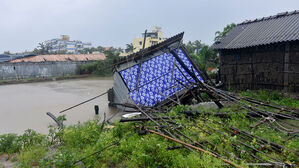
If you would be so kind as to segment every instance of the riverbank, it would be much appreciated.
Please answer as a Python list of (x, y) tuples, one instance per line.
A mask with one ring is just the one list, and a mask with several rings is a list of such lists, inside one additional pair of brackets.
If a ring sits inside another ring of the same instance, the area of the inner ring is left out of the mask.
[(51, 77), (37, 78), (21, 79), (15, 80), (17, 79), (13, 80), (0, 80), (0, 85), (18, 84), (31, 83), (41, 82), (54, 81), (62, 80), (77, 79), (91, 77), (98, 77), (94, 75), (68, 75), (70, 76), (65, 76)]
[[(140, 131), (142, 124), (134, 123), (122, 123), (118, 122), (110, 123), (106, 122), (102, 123), (95, 119), (83, 123), (79, 123), (60, 129), (54, 125), (50, 127), (49, 134), (39, 134), (31, 130), (26, 131), (23, 135), (17, 136), (12, 134), (4, 135), (0, 139), (0, 152), (12, 155), (16, 154), (15, 161), (15, 165), (19, 167), (87, 167), (195, 167), (223, 167), (224, 163), (220, 159), (204, 153), (194, 151), (192, 152), (176, 143), (157, 135)], [(220, 110), (208, 108), (191, 109), (199, 111), (203, 113), (235, 113), (224, 119), (210, 115), (189, 118), (184, 115), (184, 111), (189, 110), (191, 106), (185, 106), (179, 105), (171, 110), (168, 114), (175, 122), (179, 123), (183, 126), (179, 128), (183, 133), (201, 143), (198, 147), (217, 151), (219, 154), (228, 158), (233, 162), (243, 167), (249, 167), (247, 163), (261, 162), (253, 158), (248, 154), (253, 154), (265, 160), (269, 158), (268, 156), (277, 158), (288, 164), (299, 164), (298, 157), (292, 151), (298, 152), (299, 141), (298, 137), (290, 138), (289, 135), (269, 128), (267, 124), (263, 124), (255, 128), (250, 127), (256, 124), (256, 120), (245, 117), (246, 111), (234, 106), (229, 106)], [(243, 92), (242, 95), (252, 97), (286, 106), (287, 105), (293, 108), (299, 108), (299, 101), (283, 97), (277, 92), (270, 93), (262, 91), (260, 92)], [(258, 136), (286, 147), (285, 151), (277, 152), (266, 143), (261, 143), (258, 139), (254, 138), (248, 141), (244, 141), (239, 133), (240, 130), (235, 130), (231, 133), (219, 125), (220, 121), (249, 132), (255, 136)], [(259, 153), (237, 143), (242, 140), (245, 144), (265, 154)], [(149, 121), (143, 124), (149, 125), (153, 124)], [(217, 129), (220, 133), (212, 130)], [(64, 120), (63, 116), (59, 119)], [(244, 152), (251, 151), (252, 153)]]

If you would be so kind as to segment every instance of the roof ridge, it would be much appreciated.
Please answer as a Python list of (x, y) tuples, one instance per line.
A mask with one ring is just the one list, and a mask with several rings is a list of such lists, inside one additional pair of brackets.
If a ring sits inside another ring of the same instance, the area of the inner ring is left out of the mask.
[(267, 17), (257, 18), (253, 20), (246, 20), (238, 24), (237, 23), (237, 27), (239, 25), (243, 25), (253, 23), (267, 20), (276, 19), (281, 17), (288, 16), (296, 14), (299, 14), (299, 10), (293, 10), (295, 11), (288, 12), (288, 11), (275, 14), (277, 15), (272, 15)]

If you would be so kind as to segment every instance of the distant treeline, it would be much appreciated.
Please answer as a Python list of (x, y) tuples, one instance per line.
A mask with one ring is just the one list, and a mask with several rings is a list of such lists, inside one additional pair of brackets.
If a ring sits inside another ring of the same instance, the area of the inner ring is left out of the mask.
[[(211, 46), (206, 45), (197, 40), (193, 42), (189, 41), (188, 43), (184, 44), (188, 52), (199, 67), (203, 70), (207, 71), (207, 70), (212, 68), (213, 69), (218, 67), (219, 57), (218, 59), (217, 52), (212, 49)], [(108, 49), (110, 50), (102, 50), (102, 52), (106, 55), (106, 59), (104, 60), (100, 60), (89, 64), (81, 65), (79, 66), (77, 70), (77, 74), (93, 74), (103, 76), (111, 76), (112, 72), (113, 64), (119, 60), (120, 59), (119, 55), (122, 50), (113, 48)], [(92, 51), (96, 49), (97, 48), (95, 48), (88, 49)]]
[(119, 56), (120, 52), (111, 50), (107, 50), (103, 52), (106, 56), (106, 59), (104, 60), (99, 60), (95, 62), (78, 66), (76, 72), (76, 73), (80, 75), (83, 74), (92, 74), (102, 76), (112, 76), (113, 72), (112, 73), (113, 68), (113, 64), (117, 62), (118, 61), (120, 57)]

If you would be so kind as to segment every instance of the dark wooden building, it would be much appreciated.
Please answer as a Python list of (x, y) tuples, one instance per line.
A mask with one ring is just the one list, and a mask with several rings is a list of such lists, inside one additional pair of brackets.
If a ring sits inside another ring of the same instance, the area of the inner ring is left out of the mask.
[(237, 89), (241, 90), (252, 89), (280, 89), (286, 91), (299, 92), (299, 11), (292, 11), (278, 14), (274, 16), (266, 17), (244, 22), (239, 24), (234, 28), (223, 38), (212, 46), (220, 52), (220, 77), (222, 82), (224, 82), (226, 89)]

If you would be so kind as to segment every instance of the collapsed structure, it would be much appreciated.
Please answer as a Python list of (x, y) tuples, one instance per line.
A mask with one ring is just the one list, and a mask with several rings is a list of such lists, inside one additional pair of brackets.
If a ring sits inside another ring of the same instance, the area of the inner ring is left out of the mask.
[[(292, 163), (281, 157), (286, 151), (294, 155), (299, 155), (297, 151), (254, 134), (249, 130), (238, 128), (230, 124), (225, 120), (210, 120), (205, 117), (209, 115), (222, 118), (225, 117), (229, 118), (234, 115), (240, 115), (254, 124), (250, 128), (272, 129), (285, 134), (287, 138), (284, 142), (294, 139), (298, 137), (298, 125), (292, 123), (299, 121), (299, 111), (296, 109), (254, 99), (218, 89), (209, 80), (194, 63), (186, 51), (182, 43), (183, 32), (166, 40), (158, 44), (142, 50), (120, 60), (116, 65), (114, 75), (114, 88), (108, 91), (108, 97), (110, 104), (116, 106), (125, 112), (134, 113), (142, 116), (135, 118), (122, 118), (119, 122), (135, 122), (135, 128), (141, 134), (151, 133), (155, 134), (182, 145), (182, 146), (169, 147), (167, 150), (172, 150), (181, 148), (185, 148), (191, 151), (196, 150), (221, 160), (227, 164), (234, 167), (242, 167), (237, 164), (243, 162), (248, 166), (294, 167), (297, 166), (296, 158)], [(241, 111), (234, 113), (228, 110), (224, 113), (209, 113), (198, 111), (182, 111), (179, 115), (187, 115), (200, 117), (200, 126), (192, 125), (194, 120), (190, 120), (190, 125), (184, 125), (176, 120), (168, 114), (169, 109), (164, 106), (179, 105), (186, 100), (194, 98), (200, 101), (204, 101), (200, 94), (206, 93), (209, 97), (208, 101), (214, 101), (220, 109), (223, 105), (219, 102), (226, 102), (237, 107)], [(209, 135), (221, 135), (217, 144), (207, 138), (202, 137), (201, 141), (198, 140), (198, 132), (191, 132), (196, 126), (202, 133)], [(225, 144), (230, 141), (233, 148), (229, 150), (224, 149), (219, 149), (219, 142)], [(244, 153), (249, 155), (244, 157)]]
[[(139, 52), (126, 57), (115, 64), (114, 81), (113, 89), (64, 110), (60, 111), (60, 113), (67, 111), (104, 95), (108, 92), (108, 97), (110, 104), (118, 107), (124, 112), (130, 112), (125, 116), (134, 118), (122, 118), (119, 122), (134, 122), (134, 132), (123, 139), (125, 139), (136, 132), (140, 135), (144, 135), (148, 133), (156, 134), (173, 142), (180, 144), (180, 146), (170, 146), (164, 150), (174, 150), (184, 148), (192, 152), (197, 151), (218, 159), (226, 164), (222, 166), (231, 166), (241, 168), (240, 164), (248, 166), (293, 167), (298, 167), (298, 148), (292, 148), (292, 143), (297, 141), (299, 129), (298, 123), (299, 119), (299, 109), (284, 106), (271, 102), (267, 102), (244, 96), (234, 93), (221, 90), (215, 87), (193, 62), (183, 46), (181, 45), (183, 32), (154, 46), (144, 49)], [(194, 98), (200, 101), (205, 101), (200, 95), (203, 93), (207, 94), (209, 98), (204, 98), (208, 101), (214, 101), (219, 108), (223, 107), (220, 102), (226, 102), (226, 105), (233, 105), (236, 111), (234, 112), (230, 109), (222, 109), (226, 111), (208, 112), (199, 110), (195, 111), (187, 111), (187, 108), (181, 108), (180, 106), (175, 110), (169, 113), (172, 108), (163, 108), (182, 104), (185, 99)], [(276, 138), (267, 139), (260, 135), (265, 131), (269, 133), (273, 131), (279, 132), (279, 139), (284, 138), (277, 143)], [(106, 149), (113, 145), (119, 144), (120, 140), (110, 145)], [(88, 156), (100, 153), (98, 151)], [(235, 122), (242, 123), (237, 125)], [(289, 145), (284, 146), (287, 142)]]
[(109, 101), (113, 104), (133, 103), (137, 105), (151, 107), (166, 104), (176, 97), (185, 94), (184, 96), (187, 97), (186, 91), (192, 90), (193, 84), (198, 81), (204, 82), (208, 81), (207, 77), (202, 73), (193, 61), (182, 44), (183, 32), (160, 43), (130, 55), (127, 57), (122, 59), (116, 66), (114, 74), (114, 85), (109, 97)]

